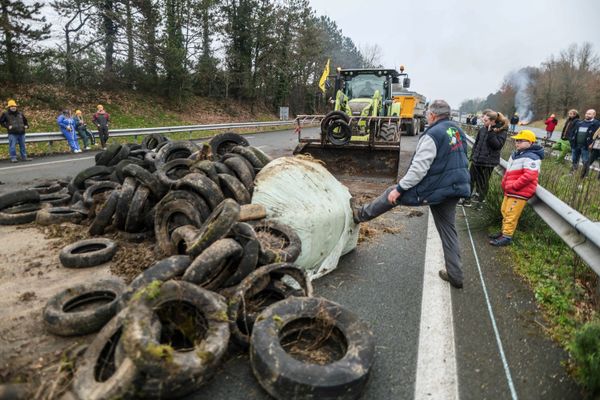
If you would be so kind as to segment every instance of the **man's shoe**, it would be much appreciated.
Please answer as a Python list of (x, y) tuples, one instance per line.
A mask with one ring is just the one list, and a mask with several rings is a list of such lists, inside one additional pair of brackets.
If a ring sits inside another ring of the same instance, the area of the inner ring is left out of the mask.
[(454, 287), (458, 289), (462, 289), (463, 288), (463, 284), (461, 283), (457, 283), (451, 280), (446, 270), (439, 270), (439, 277), (443, 280), (448, 282)]
[(492, 240), (491, 239), (489, 243), (494, 246), (499, 247), (507, 246), (512, 244), (512, 238), (506, 236), (502, 236), (497, 239)]
[(492, 240), (494, 239), (498, 239), (503, 236), (502, 232), (497, 232), (488, 235), (488, 238)]
[(91, 148), (90, 146), (87, 146), (83, 149), (88, 150), (92, 149)]
[(14, 158), (10, 160), (12, 164), (13, 163), (17, 163), (19, 161), (15, 158)]
[(463, 207), (472, 207), (472, 203), (471, 199), (464, 199), (463, 203), (462, 204)]
[(355, 199), (352, 196), (349, 201), (352, 212), (353, 218), (355, 224), (359, 224), (363, 221), (360, 220), (360, 208), (356, 203)]

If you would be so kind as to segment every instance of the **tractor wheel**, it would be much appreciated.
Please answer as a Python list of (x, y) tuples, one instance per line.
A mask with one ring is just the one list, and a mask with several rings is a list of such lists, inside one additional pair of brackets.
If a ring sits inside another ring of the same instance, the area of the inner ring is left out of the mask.
[(396, 140), (397, 132), (398, 132), (397, 125), (395, 124), (383, 123), (380, 130), (379, 135), (380, 139), (384, 141), (392, 141)]
[(423, 119), (419, 119), (419, 132), (424, 132), (425, 128), (425, 121)]
[(406, 132), (408, 136), (413, 136), (417, 133), (415, 133), (415, 129), (414, 122), (412, 122), (410, 123), (405, 125), (406, 127)]

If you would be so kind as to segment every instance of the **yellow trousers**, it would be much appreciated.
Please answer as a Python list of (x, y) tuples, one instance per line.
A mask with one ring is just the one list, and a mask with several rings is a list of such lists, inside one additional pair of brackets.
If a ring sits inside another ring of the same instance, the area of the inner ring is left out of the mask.
[(512, 237), (517, 227), (518, 221), (527, 202), (527, 200), (518, 198), (510, 197), (505, 195), (502, 204), (501, 209), (502, 217), (503, 215), (502, 232), (503, 236)]

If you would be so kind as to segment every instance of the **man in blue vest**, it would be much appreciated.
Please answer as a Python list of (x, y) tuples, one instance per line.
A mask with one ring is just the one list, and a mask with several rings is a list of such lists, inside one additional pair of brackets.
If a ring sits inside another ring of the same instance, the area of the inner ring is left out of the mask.
[(429, 205), (438, 232), (442, 241), (446, 270), (439, 270), (439, 277), (447, 281), (455, 288), (463, 288), (463, 274), (458, 237), (455, 226), (455, 209), (460, 198), (468, 197), (471, 193), (467, 154), (467, 142), (461, 129), (449, 119), (452, 110), (445, 100), (435, 100), (429, 107), (427, 114), (429, 127), (421, 136), (407, 172), (397, 185), (392, 186), (372, 202), (359, 207), (353, 207), (354, 221), (358, 223), (370, 220), (388, 211), (397, 205), (418, 206)]

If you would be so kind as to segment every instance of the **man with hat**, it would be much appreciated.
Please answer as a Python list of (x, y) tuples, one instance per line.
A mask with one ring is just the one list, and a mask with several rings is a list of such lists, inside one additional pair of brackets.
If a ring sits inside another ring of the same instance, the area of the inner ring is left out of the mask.
[(93, 117), (93, 123), (97, 126), (102, 148), (105, 149), (107, 140), (109, 136), (108, 132), (108, 128), (110, 120), (110, 116), (104, 109), (103, 105), (99, 104), (97, 107), (97, 111)]
[(4, 126), (7, 130), (9, 143), (9, 155), (12, 163), (17, 163), (16, 144), (19, 143), (20, 156), (23, 161), (29, 161), (32, 159), (27, 157), (25, 142), (25, 130), (28, 129), (28, 123), (26, 118), (21, 111), (17, 110), (17, 102), (11, 98), (7, 103), (8, 110), (3, 113), (0, 117), (0, 125)]
[(502, 187), (504, 194), (501, 210), (503, 218), (502, 231), (489, 236), (491, 246), (506, 246), (512, 244), (512, 239), (522, 212), (528, 200), (535, 194), (538, 183), (539, 173), (541, 166), (541, 162), (544, 157), (544, 149), (536, 143), (537, 139), (534, 133), (530, 130), (523, 130), (511, 138), (515, 140), (515, 150), (509, 159), (507, 168), (502, 181)]

